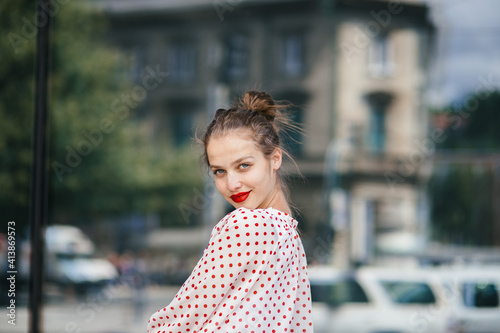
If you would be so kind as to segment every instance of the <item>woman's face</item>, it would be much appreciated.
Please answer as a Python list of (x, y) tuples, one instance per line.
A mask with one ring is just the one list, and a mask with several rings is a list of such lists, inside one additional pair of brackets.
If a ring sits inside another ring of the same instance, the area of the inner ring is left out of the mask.
[(274, 197), (276, 199), (279, 188), (276, 182), (277, 171), (281, 164), (281, 150), (277, 148), (268, 160), (251, 138), (251, 132), (248, 130), (234, 130), (220, 137), (212, 137), (207, 144), (207, 155), (214, 178), (217, 189), (226, 200), (237, 209), (241, 207), (252, 209), (259, 208), (267, 208), (272, 206)]

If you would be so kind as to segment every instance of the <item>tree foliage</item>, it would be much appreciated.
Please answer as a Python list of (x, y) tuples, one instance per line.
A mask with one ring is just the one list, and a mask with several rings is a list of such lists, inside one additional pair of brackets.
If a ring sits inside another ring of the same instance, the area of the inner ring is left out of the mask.
[[(494, 205), (500, 198), (495, 197), (494, 187), (500, 180), (495, 172), (499, 166), (486, 157), (492, 153), (498, 154), (500, 146), (500, 132), (497, 127), (500, 122), (500, 91), (489, 91), (467, 96), (462, 103), (451, 106), (445, 110), (439, 111), (439, 116), (448, 120), (444, 135), (446, 140), (439, 144), (436, 154), (450, 158), (450, 162), (436, 166), (428, 185), (431, 202), (431, 215), (433, 239), (445, 242), (464, 245), (491, 245), (495, 243), (493, 232), (493, 225), (500, 223), (494, 215)], [(460, 163), (453, 162), (459, 159)]]
[(16, 221), (19, 231), (27, 223), (29, 216), (29, 201), (32, 129), (34, 90), (34, 72), (35, 38), (24, 38), (25, 42), (18, 49), (12, 42), (13, 37), (22, 36), (23, 26), (27, 23), (22, 19), (33, 18), (35, 11), (35, 3), (28, 1), (1, 1), (0, 6), (0, 12), (4, 14), (0, 22), (0, 60), (0, 120), (0, 149), (1, 153), (0, 164), (0, 213), (3, 223), (1, 224), (3, 229), (8, 221)]
[(431, 214), (433, 223), (432, 228), (432, 238), (447, 243), (462, 245), (493, 245), (492, 222), (492, 190), (494, 175), (492, 171), (488, 166), (478, 164), (476, 165), (451, 165), (436, 167), (435, 172), (431, 178), (429, 184), (432, 202)]
[(469, 149), (478, 151), (491, 150), (498, 150), (500, 147), (500, 131), (498, 131), (498, 125), (500, 122), (500, 91), (487, 91), (476, 94), (472, 94), (466, 97), (463, 102), (451, 106), (445, 110), (440, 111), (441, 114), (445, 114), (449, 120), (449, 125), (446, 129), (446, 140), (442, 142), (438, 148), (443, 149)]
[[(80, 3), (67, 2), (52, 10), (53, 17), (50, 80), (50, 154), (48, 163), (50, 184), (49, 206), (50, 212), (49, 223), (81, 223), (130, 214), (160, 214), (163, 225), (186, 225), (179, 211), (179, 204), (192, 200), (193, 189), (201, 187), (201, 177), (196, 155), (190, 147), (176, 148), (165, 138), (152, 137), (147, 125), (137, 113), (148, 111), (143, 105), (150, 92), (139, 85), (133, 85), (129, 80), (127, 59), (119, 49), (111, 47), (106, 39), (106, 19), (101, 13)], [(0, 65), (0, 117), (0, 148), (2, 152), (2, 163), (0, 173), (0, 207), (3, 220), (17, 220), (20, 226), (27, 223), (29, 206), (29, 184), (31, 167), (35, 38), (23, 32), (30, 21), (36, 26), (34, 4), (29, 0), (0, 2), (0, 11), (9, 13), (0, 23), (0, 30), (5, 37), (9, 31), (15, 33), (14, 39), (1, 38), (2, 61)]]

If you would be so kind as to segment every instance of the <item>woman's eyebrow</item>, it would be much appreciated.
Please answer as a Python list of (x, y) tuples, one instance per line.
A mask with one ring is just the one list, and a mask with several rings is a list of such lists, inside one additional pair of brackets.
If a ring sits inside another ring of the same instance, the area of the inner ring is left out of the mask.
[[(248, 156), (244, 156), (239, 158), (231, 163), (231, 165), (237, 164), (244, 160), (248, 158), (253, 158), (253, 156), (251, 155), (246, 155)], [(210, 165), (210, 168), (221, 168), (220, 166), (214, 165)]]

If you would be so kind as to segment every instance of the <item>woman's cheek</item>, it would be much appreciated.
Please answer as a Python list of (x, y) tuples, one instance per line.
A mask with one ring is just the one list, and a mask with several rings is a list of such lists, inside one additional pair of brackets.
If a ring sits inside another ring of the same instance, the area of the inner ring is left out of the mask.
[(266, 180), (265, 173), (263, 172), (258, 172), (255, 170), (251, 170), (254, 172), (251, 172), (248, 174), (247, 181), (253, 185), (254, 186), (263, 185)]

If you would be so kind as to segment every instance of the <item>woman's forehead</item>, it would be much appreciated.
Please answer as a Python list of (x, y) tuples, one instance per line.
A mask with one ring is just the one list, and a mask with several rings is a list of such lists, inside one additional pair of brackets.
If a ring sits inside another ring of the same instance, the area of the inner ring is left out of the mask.
[(263, 154), (262, 153), (251, 137), (238, 135), (234, 133), (212, 138), (207, 145), (207, 154), (211, 165), (217, 165), (228, 164), (244, 157), (252, 157), (256, 158)]

